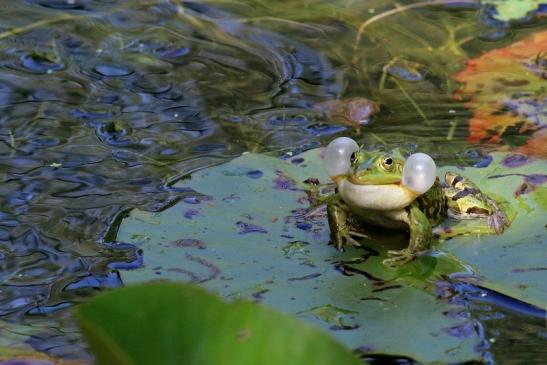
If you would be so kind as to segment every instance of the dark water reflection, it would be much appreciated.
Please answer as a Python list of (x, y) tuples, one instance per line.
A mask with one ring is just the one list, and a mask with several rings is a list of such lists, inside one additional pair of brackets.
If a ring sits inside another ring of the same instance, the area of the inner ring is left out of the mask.
[[(165, 183), (197, 169), (234, 157), (245, 151), (297, 151), (320, 146), (338, 132), (355, 133), (329, 121), (311, 108), (315, 103), (348, 96), (372, 97), (388, 107), (361, 137), (364, 143), (418, 146), (445, 162), (471, 163), (482, 159), (482, 152), (465, 143), (467, 112), (450, 98), (451, 84), (424, 63), (414, 71), (403, 63), (389, 64), (388, 74), (415, 84), (414, 98), (427, 114), (427, 124), (408, 99), (393, 91), (394, 83), (386, 83), (383, 95), (377, 88), (380, 72), (390, 58), (380, 41), (362, 48), (364, 65), (352, 64), (352, 43), (357, 23), (369, 15), (363, 3), (354, 9), (317, 2), (318, 10), (311, 9), (297, 21), (279, 18), (273, 7), (280, 6), (279, 13), (293, 14), (297, 6), (264, 3), (148, 1), (84, 0), (4, 0), (0, 26), (0, 292), (0, 317), (12, 326), (32, 325), (31, 337), (25, 341), (50, 354), (71, 357), (82, 357), (80, 339), (65, 309), (103, 288), (122, 285), (115, 270), (133, 267), (142, 259), (131, 245), (110, 245), (101, 241), (119, 214), (134, 207), (156, 211), (189, 192), (173, 191)], [(469, 44), (469, 54), (477, 54), (484, 45), (480, 37), (503, 44), (511, 41), (504, 24), (490, 24), (489, 16), (476, 17), (477, 7), (452, 8), (443, 13), (448, 22), (466, 22), (477, 39)], [(447, 131), (454, 118), (461, 120), (447, 149)], [(0, 327), (0, 337), (10, 337), (19, 330)], [(369, 6), (388, 7), (387, 2), (372, 1)], [(320, 12), (332, 5), (340, 14)], [(436, 19), (423, 19), (423, 27), (436, 23)]]

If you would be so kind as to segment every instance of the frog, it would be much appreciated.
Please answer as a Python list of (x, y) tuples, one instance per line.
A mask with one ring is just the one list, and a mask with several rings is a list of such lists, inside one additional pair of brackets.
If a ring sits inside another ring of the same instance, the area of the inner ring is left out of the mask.
[[(327, 204), (327, 214), (331, 241), (339, 251), (343, 251), (347, 243), (360, 248), (359, 238), (367, 237), (366, 227), (370, 225), (391, 230), (405, 230), (409, 232), (409, 242), (406, 248), (399, 250), (389, 250), (383, 264), (389, 267), (396, 267), (412, 261), (431, 248), (435, 228), (447, 218), (480, 220), (485, 222), (479, 233), (501, 234), (509, 224), (507, 217), (496, 201), (480, 190), (475, 183), (458, 173), (446, 172), (443, 183), (436, 175), (436, 167), (430, 157), (426, 155), (434, 167), (434, 173), (424, 188), (414, 188), (411, 181), (415, 176), (405, 176), (405, 164), (407, 160), (399, 149), (388, 152), (364, 150), (353, 141), (349, 149), (336, 155), (335, 159), (348, 159), (342, 162), (343, 167), (329, 173), (336, 186), (335, 192)], [(435, 233), (438, 236), (447, 230), (439, 230)]]

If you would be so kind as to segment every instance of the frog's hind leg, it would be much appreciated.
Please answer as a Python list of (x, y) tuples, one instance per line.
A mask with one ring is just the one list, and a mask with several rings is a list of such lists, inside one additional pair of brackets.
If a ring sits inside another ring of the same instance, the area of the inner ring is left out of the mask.
[(367, 235), (357, 232), (357, 228), (359, 225), (355, 218), (350, 213), (344, 202), (339, 199), (335, 202), (331, 202), (327, 207), (327, 214), (330, 231), (331, 241), (339, 251), (343, 251), (346, 244), (350, 244), (356, 247), (361, 247), (361, 244), (353, 237), (368, 238)]
[(472, 182), (468, 179), (458, 174), (451, 172), (447, 172), (445, 176), (445, 181), (448, 186), (444, 188), (444, 192), (447, 199), (448, 214), (450, 217), (462, 220), (468, 219), (477, 220), (481, 220), (485, 223), (481, 233), (496, 234), (501, 234), (510, 223), (504, 211), (500, 208), (499, 204), (483, 192)]
[(440, 225), (434, 227), (432, 231), (432, 236), (437, 239), (442, 240), (446, 240), (457, 236), (473, 234), (474, 235), (493, 235), (497, 234), (496, 229), (491, 227), (490, 226), (485, 218), (481, 218), (475, 220), (465, 219), (467, 220), (453, 219), (447, 221)]
[(510, 227), (510, 221), (508, 217), (504, 211), (500, 208), (499, 204), (492, 199), (487, 196), (487, 200), (490, 206), (493, 207), (493, 212), (487, 218), (487, 222), (489, 227), (494, 230), (496, 234), (502, 234), (506, 228)]

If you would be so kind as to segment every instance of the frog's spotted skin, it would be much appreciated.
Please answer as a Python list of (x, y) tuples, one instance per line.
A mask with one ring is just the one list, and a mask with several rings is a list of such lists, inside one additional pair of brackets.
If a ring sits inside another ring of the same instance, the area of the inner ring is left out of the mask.
[(444, 193), (447, 198), (447, 211), (449, 216), (458, 219), (467, 219), (486, 218), (488, 226), (494, 230), (496, 234), (501, 234), (509, 224), (508, 219), (494, 200), (485, 194), (472, 182), (468, 179), (458, 174), (451, 172), (447, 172), (445, 176), (445, 181), (447, 185), (444, 189)]
[(437, 178), (430, 189), (421, 195), (412, 191), (401, 183), (405, 160), (398, 151), (390, 154), (374, 152), (356, 151), (351, 156), (351, 167), (348, 173), (332, 177), (337, 187), (337, 195), (328, 205), (327, 210), (332, 242), (342, 251), (346, 243), (358, 246), (357, 238), (366, 237), (364, 224), (369, 224), (390, 229), (408, 229), (410, 233), (409, 245), (406, 249), (395, 251), (388, 251), (388, 258), (383, 262), (390, 267), (408, 262), (429, 248), (431, 244), (433, 228), (448, 216), (459, 219), (486, 219), (485, 233), (501, 233), (507, 224), (507, 220), (497, 204), (468, 179), (450, 172), (445, 175), (445, 186)]

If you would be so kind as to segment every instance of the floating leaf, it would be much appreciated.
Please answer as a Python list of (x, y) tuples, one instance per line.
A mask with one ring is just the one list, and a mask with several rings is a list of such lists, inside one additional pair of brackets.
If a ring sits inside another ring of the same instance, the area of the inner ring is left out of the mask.
[(496, 9), (496, 13), (493, 18), (503, 21), (508, 21), (518, 19), (525, 17), (528, 13), (538, 8), (542, 3), (543, 5), (543, 0), (483, 0), (482, 3), (485, 4), (489, 4), (493, 5)]
[(547, 242), (547, 234), (545, 226), (546, 203), (544, 191), (547, 186), (547, 162), (538, 160), (534, 161), (522, 155), (512, 155), (493, 153), (493, 160), (488, 168), (481, 169), (467, 168), (461, 173), (474, 181), (486, 191), (504, 199), (515, 211), (515, 217), (511, 225), (502, 235), (461, 236), (448, 241), (440, 247), (450, 252), (474, 268), (482, 286), (547, 310), (547, 283), (544, 278), (547, 270), (547, 251), (544, 246)]
[[(437, 250), (396, 271), (384, 267), (381, 262), (387, 249), (406, 243), (407, 238), (382, 232), (376, 242), (363, 241), (368, 250), (348, 249), (343, 255), (328, 244), (329, 234), (324, 207), (309, 207), (318, 193), (317, 185), (302, 182), (327, 183), (329, 179), (323, 170), (320, 150), (312, 150), (287, 160), (255, 154), (246, 154), (228, 163), (197, 172), (177, 186), (195, 189), (208, 197), (197, 204), (181, 203), (159, 213), (134, 211), (121, 225), (117, 239), (134, 243), (144, 250), (144, 267), (134, 270), (121, 272), (122, 281), (131, 283), (162, 279), (199, 282), (229, 298), (248, 297), (299, 316), (330, 330), (348, 346), (376, 353), (407, 356), (422, 362), (462, 362), (482, 358), (473, 348), (481, 341), (472, 329), (473, 322), (462, 305), (437, 298), (435, 290), (436, 280), (448, 277), (459, 277), (542, 308), (547, 308), (547, 283), (543, 278), (547, 253), (542, 247), (545, 243), (544, 201), (547, 165), (544, 161), (528, 159), (525, 155), (495, 153), (480, 167), (457, 169), (503, 203), (513, 218), (512, 224), (501, 236), (472, 234), (455, 237), (436, 246)], [(321, 311), (322, 316), (317, 315), (318, 308), (339, 308), (343, 326), (333, 324), (333, 311)], [(203, 213), (189, 221), (183, 216), (190, 207)], [(146, 241), (130, 240), (135, 233), (148, 236)], [(441, 166), (440, 173), (457, 168)], [(199, 244), (179, 244), (182, 242), (199, 242)]]
[(466, 69), (457, 75), (456, 79), (465, 85), (455, 94), (457, 98), (471, 98), (464, 104), (475, 112), (469, 123), (470, 141), (477, 143), (483, 141), (497, 143), (504, 142), (515, 132), (531, 136), (517, 151), (547, 159), (547, 134), (545, 130), (547, 123), (547, 95), (545, 91), (545, 79), (547, 72), (545, 64), (547, 37), (547, 31), (533, 33), (530, 37), (504, 48), (490, 51), (475, 59), (468, 61)]
[[(408, 356), (424, 363), (435, 362), (455, 363), (482, 359), (474, 347), (482, 340), (473, 332), (458, 334), (447, 329), (470, 326), (472, 322), (461, 304), (448, 302), (420, 288), (431, 285), (425, 281), (446, 259), (421, 260), (413, 265), (423, 278), (416, 284), (405, 279), (399, 279), (396, 271), (385, 268), (381, 262), (387, 245), (377, 247), (381, 253), (350, 249), (342, 254), (328, 244), (329, 234), (324, 207), (310, 208), (310, 196), (317, 188), (302, 181), (330, 182), (322, 167), (321, 150), (313, 150), (286, 160), (255, 154), (246, 154), (228, 163), (194, 173), (191, 178), (179, 182), (176, 186), (191, 188), (208, 197), (198, 202), (188, 199), (158, 214), (134, 210), (120, 225), (117, 240), (134, 243), (143, 250), (144, 266), (138, 269), (119, 272), (126, 284), (162, 279), (196, 282), (229, 298), (251, 298), (286, 312), (294, 314), (330, 331), (347, 346), (373, 353)], [(317, 315), (318, 308), (336, 308), (347, 311), (338, 325)], [(188, 209), (199, 209), (202, 213), (189, 220), (183, 216)], [(146, 236), (147, 240), (132, 239), (133, 235)], [(397, 235), (392, 241), (400, 245), (401, 241)], [(363, 264), (354, 264), (356, 255)], [(457, 311), (462, 316), (448, 316)]]
[(77, 315), (84, 334), (97, 358), (99, 364), (147, 365), (152, 364), (264, 364), (362, 364), (359, 360), (348, 350), (321, 331), (299, 322), (293, 318), (248, 301), (239, 301), (229, 304), (200, 288), (189, 285), (161, 283), (144, 285), (117, 290), (98, 297), (79, 307)]

